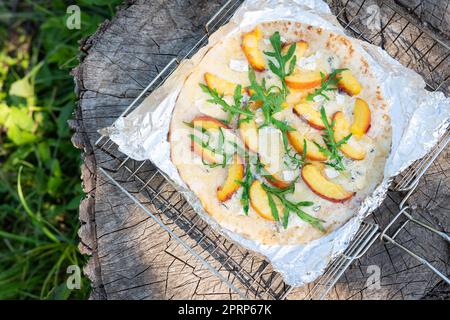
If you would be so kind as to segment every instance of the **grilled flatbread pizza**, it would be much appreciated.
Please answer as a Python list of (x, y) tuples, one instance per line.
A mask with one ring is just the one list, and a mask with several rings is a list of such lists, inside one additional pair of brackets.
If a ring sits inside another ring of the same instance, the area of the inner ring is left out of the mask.
[(176, 102), (171, 121), (169, 139), (171, 146), (171, 158), (184, 182), (198, 197), (207, 213), (223, 227), (261, 244), (274, 245), (303, 244), (328, 234), (343, 224), (355, 214), (363, 201), (382, 180), (385, 162), (391, 147), (391, 127), (386, 104), (369, 64), (346, 37), (317, 28), (289, 21), (275, 21), (260, 24), (225, 38), (210, 49), (187, 78)]

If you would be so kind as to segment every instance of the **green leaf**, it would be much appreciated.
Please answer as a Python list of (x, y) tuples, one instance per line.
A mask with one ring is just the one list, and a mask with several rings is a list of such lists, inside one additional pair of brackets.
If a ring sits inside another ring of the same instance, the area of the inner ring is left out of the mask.
[(249, 163), (246, 168), (245, 176), (243, 181), (241, 183), (243, 190), (241, 197), (241, 204), (243, 205), (243, 209), (245, 214), (248, 215), (250, 201), (249, 200), (249, 190), (253, 179), (253, 175), (250, 168), (250, 167)]
[(55, 197), (56, 196), (59, 194), (60, 188), (63, 185), (61, 184), (65, 181), (59, 176), (52, 176), (48, 179), (47, 188), (48, 192), (50, 195)]
[(296, 48), (296, 44), (295, 42), (291, 44), (286, 55), (282, 58), (286, 61), (289, 61), (293, 56), (295, 52)]
[(295, 211), (299, 218), (311, 224), (312, 225), (316, 228), (323, 232), (325, 232), (325, 229), (322, 224), (323, 220), (316, 218), (299, 209)]
[(5, 124), (10, 112), (10, 109), (6, 103), (0, 103), (0, 126), (5, 125)]
[(65, 209), (70, 210), (78, 209), (80, 205), (81, 200), (85, 197), (84, 196), (83, 194), (80, 194), (74, 197), (65, 205)]
[(289, 70), (287, 75), (291, 75), (294, 71), (296, 65), (297, 59), (297, 58), (295, 55), (291, 60), (289, 66)]
[[(207, 86), (207, 85), (201, 83), (199, 84), (203, 92), (204, 92), (211, 96), (211, 97), (212, 98), (207, 101), (221, 106), (224, 111), (227, 112), (231, 113), (232, 117), (236, 114), (243, 114), (247, 116), (252, 118), (254, 116), (252, 112), (245, 110), (241, 109), (240, 102), (242, 96), (239, 97), (236, 93), (236, 89), (235, 92), (235, 98), (240, 98), (237, 100), (235, 99), (235, 102), (239, 102), (239, 105), (230, 105), (224, 100), (222, 95), (219, 95), (216, 89), (212, 89)], [(239, 84), (238, 87), (242, 88)]]
[(34, 87), (31, 82), (29, 77), (25, 77), (12, 83), (9, 92), (9, 94), (14, 96), (26, 98), (30, 98), (34, 97)]
[(271, 210), (272, 216), (274, 217), (275, 221), (279, 221), (279, 215), (277, 207), (273, 199), (271, 194), (269, 193), (267, 193), (268, 198), (268, 202)]
[(13, 127), (17, 127), (23, 130), (25, 130), (31, 132), (33, 129), (35, 123), (30, 113), (27, 109), (28, 108), (11, 107), (7, 118), (5, 122), (5, 126), (8, 130), (9, 129)]
[(21, 166), (19, 169), (18, 173), (17, 184), (17, 193), (19, 197), (20, 201), (21, 204), (28, 215), (31, 219), (34, 224), (39, 227), (40, 230), (51, 240), (55, 242), (58, 242), (58, 240), (55, 236), (47, 227), (43, 225), (41, 218), (30, 208), (26, 199), (23, 192), (21, 181), (21, 179), (23, 167)]
[(72, 292), (72, 290), (68, 289), (66, 282), (61, 284), (53, 288), (49, 293), (49, 294), (46, 299), (49, 300), (67, 300), (70, 296)]
[(48, 141), (41, 141), (37, 146), (38, 153), (41, 161), (45, 164), (45, 165), (49, 170), (51, 167), (51, 153), (50, 148), (47, 142)]
[(322, 78), (321, 87), (317, 89), (312, 93), (308, 94), (307, 99), (307, 101), (314, 101), (315, 96), (322, 96), (327, 100), (329, 100), (329, 97), (323, 92), (329, 91), (333, 91), (338, 89), (337, 85), (340, 79), (339, 76), (340, 73), (348, 69), (345, 68), (341, 69), (337, 69), (332, 72), (327, 79), (326, 75), (321, 72), (320, 73)]
[(58, 132), (58, 136), (63, 137), (69, 137), (70, 133), (70, 129), (67, 123), (67, 122), (72, 116), (73, 108), (73, 104), (69, 103), (62, 108), (58, 116), (57, 123)]
[(286, 230), (288, 225), (289, 220), (289, 216), (290, 212), (288, 208), (286, 206), (283, 211), (283, 226)]
[(346, 144), (351, 137), (352, 135), (352, 133), (350, 133), (350, 134), (346, 136), (342, 139), (340, 141), (336, 142), (336, 146), (338, 147), (344, 144)]
[(323, 140), (326, 146), (326, 148), (314, 142), (314, 144), (318, 147), (319, 151), (329, 158), (330, 161), (324, 163), (334, 168), (339, 171), (345, 170), (343, 162), (343, 156), (339, 153), (338, 147), (347, 142), (351, 135), (351, 134), (345, 137), (337, 143), (334, 138), (334, 119), (331, 124), (328, 121), (325, 110), (323, 106), (321, 106), (320, 111), (322, 121), (325, 127), (323, 130)]
[[(281, 36), (277, 30), (270, 38), (270, 42), (273, 48), (274, 52), (264, 52), (264, 54), (275, 59), (277, 64), (276, 66), (272, 60), (268, 61), (269, 68), (274, 74), (278, 76), (282, 84), (282, 89), (283, 97), (287, 96), (288, 89), (285, 80), (286, 77), (294, 71), (296, 60), (296, 56), (294, 56), (295, 51), (296, 47), (296, 43), (291, 44), (285, 56), (282, 53), (282, 49)], [(289, 64), (288, 70), (286, 72), (286, 63), (291, 60)]]
[(15, 126), (8, 128), (7, 134), (8, 138), (17, 146), (33, 142), (37, 140), (39, 138), (35, 135), (27, 131), (23, 130), (16, 126)]
[[(272, 196), (276, 196), (281, 202), (284, 208), (283, 219), (283, 226), (287, 227), (288, 220), (285, 217), (288, 215), (284, 212), (287, 210), (291, 212), (295, 212), (299, 217), (301, 219), (309, 223), (320, 230), (325, 231), (321, 223), (325, 221), (314, 217), (308, 214), (299, 208), (302, 206), (310, 206), (314, 204), (309, 201), (302, 201), (294, 203), (286, 198), (286, 194), (294, 192), (295, 188), (293, 184), (289, 187), (285, 189), (281, 189), (270, 187), (264, 184), (262, 184), (263, 189), (266, 191), (269, 197), (269, 207), (270, 205), (272, 209), (271, 201), (275, 206), (273, 199), (270, 198)], [(276, 212), (278, 213), (276, 206), (275, 208)]]

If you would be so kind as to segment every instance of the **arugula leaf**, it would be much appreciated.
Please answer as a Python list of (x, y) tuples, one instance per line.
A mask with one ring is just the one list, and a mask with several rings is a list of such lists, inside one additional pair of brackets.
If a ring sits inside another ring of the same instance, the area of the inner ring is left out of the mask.
[(326, 222), (325, 221), (314, 217), (308, 214), (302, 210), (301, 209), (297, 209), (295, 212), (298, 216), (298, 217), (306, 222), (310, 223), (312, 226), (318, 229), (323, 232), (325, 232), (325, 228), (323, 227), (322, 222)]
[[(210, 143), (204, 141), (200, 138), (193, 134), (190, 134), (189, 136), (191, 140), (196, 142), (197, 144), (201, 145), (201, 147), (212, 152), (216, 154), (216, 150), (212, 147), (208, 144)], [(214, 168), (219, 166), (223, 166), (223, 164), (221, 163), (210, 163), (206, 162), (202, 157), (201, 159), (202, 163), (207, 166), (211, 168)]]
[[(258, 156), (257, 161), (255, 166), (256, 168), (256, 172), (267, 180), (272, 183), (275, 183), (276, 181), (276, 180), (265, 167), (261, 162), (259, 157)], [(285, 189), (283, 188), (279, 188), (283, 190)]]
[[(234, 101), (234, 106), (238, 108), (241, 106), (241, 102), (243, 97), (242, 94), (242, 87), (240, 84), (236, 86), (233, 97)], [(236, 113), (231, 111), (230, 111), (227, 119), (228, 123), (231, 123)]]
[(286, 194), (294, 191), (294, 184), (290, 184), (292, 185), (286, 189), (281, 190), (262, 184), (263, 189), (266, 191), (269, 197), (269, 206), (271, 201), (271, 197), (274, 196), (278, 198), (281, 202), (284, 207), (283, 217), (283, 221), (282, 221), (284, 228), (287, 228), (289, 213), (287, 212), (294, 212), (301, 219), (306, 222), (310, 224), (324, 233), (325, 230), (322, 224), (325, 221), (315, 217), (314, 217), (303, 211), (300, 207), (305, 206), (310, 206), (314, 203), (307, 201), (299, 202), (295, 203), (291, 201), (286, 198)]
[(307, 147), (306, 139), (303, 139), (303, 149), (302, 153), (301, 160), (303, 164), (306, 164)]
[(334, 136), (334, 120), (331, 124), (328, 121), (325, 110), (323, 106), (321, 106), (320, 111), (322, 121), (324, 124), (325, 128), (323, 129), (324, 133), (322, 135), (326, 148), (322, 146), (315, 142), (314, 143), (318, 148), (320, 152), (324, 154), (330, 161), (325, 162), (325, 164), (339, 171), (345, 170), (343, 162), (343, 157), (338, 150), (338, 146), (339, 147), (348, 142), (348, 141), (352, 135), (351, 133), (339, 141), (336, 142)]
[(185, 125), (204, 134), (209, 137), (210, 135), (210, 134), (207, 130), (202, 127), (198, 126), (194, 126), (194, 124), (192, 123), (187, 122), (183, 122)]
[(295, 189), (295, 185), (296, 184), (292, 183), (287, 187), (282, 189), (265, 185), (263, 183), (263, 187), (266, 191), (274, 194), (283, 195), (290, 193), (293, 193)]
[[(254, 101), (259, 101), (263, 102), (261, 107), (264, 118), (264, 122), (259, 128), (267, 126), (271, 124), (276, 128), (280, 130), (282, 134), (283, 145), (286, 154), (290, 161), (298, 168), (305, 163), (305, 158), (303, 157), (299, 159), (296, 153), (292, 151), (292, 149), (289, 144), (287, 134), (288, 131), (295, 131), (295, 129), (287, 123), (279, 120), (274, 117), (274, 114), (283, 110), (282, 104), (285, 100), (282, 89), (273, 86), (268, 89), (265, 87), (265, 83), (259, 84), (256, 79), (256, 75), (254, 70), (250, 68), (249, 71), (250, 89), (254, 92), (250, 99)], [(292, 152), (295, 155), (291, 155)]]
[(249, 201), (249, 191), (251, 184), (253, 180), (253, 175), (250, 168), (250, 164), (248, 164), (246, 170), (244, 178), (244, 180), (240, 182), (241, 185), (243, 189), (241, 197), (241, 203), (243, 206), (244, 212), (247, 216), (248, 215), (250, 199)]
[(266, 88), (264, 78), (261, 84), (258, 83), (255, 72), (251, 67), (248, 73), (248, 76), (250, 81), (250, 85), (249, 87), (252, 92), (250, 99), (252, 101), (258, 101), (262, 103), (261, 109), (263, 113), (264, 118), (264, 122), (260, 127), (268, 126), (272, 121), (272, 116), (273, 114), (282, 110), (281, 104), (283, 103), (284, 99), (281, 93), (281, 89), (275, 86), (271, 86), (270, 88)]
[(284, 207), (282, 219), (282, 221), (284, 229), (287, 229), (288, 224), (289, 220), (289, 216), (290, 212), (288, 208)]
[(274, 200), (273, 199), (271, 194), (269, 193), (267, 193), (268, 198), (268, 202), (271, 210), (272, 216), (273, 216), (275, 221), (279, 221), (279, 216), (277, 207)]
[[(229, 113), (228, 121), (224, 122), (230, 123), (236, 114), (243, 114), (251, 118), (253, 117), (253, 113), (251, 111), (242, 109), (240, 106), (242, 98), (242, 94), (240, 93), (242, 89), (242, 85), (237, 85), (234, 94), (234, 105), (230, 105), (223, 99), (223, 95), (218, 94), (217, 90), (209, 88), (207, 85), (199, 83), (200, 87), (201, 87), (202, 91), (210, 95), (211, 99), (207, 100), (207, 101), (221, 106), (224, 111)], [(239, 89), (239, 93), (237, 92)]]
[[(268, 64), (271, 71), (280, 78), (282, 85), (282, 92), (284, 97), (288, 94), (288, 89), (285, 81), (285, 77), (291, 74), (294, 70), (296, 63), (297, 57), (294, 55), (296, 47), (296, 43), (292, 43), (289, 48), (286, 54), (283, 56), (282, 49), (281, 37), (279, 33), (280, 32), (276, 32), (270, 37), (270, 41), (274, 51), (270, 52), (264, 52), (264, 54), (275, 59), (277, 64), (276, 66), (273, 61), (269, 60)], [(286, 63), (291, 60), (288, 67), (288, 70), (286, 70)]]
[(225, 138), (222, 127), (220, 127), (219, 130), (219, 139), (217, 149), (222, 155), (223, 156), (222, 167), (225, 168), (228, 162), (229, 158), (224, 148), (225, 144)]
[(340, 79), (339, 74), (348, 69), (344, 68), (342, 69), (336, 69), (327, 77), (324, 73), (320, 72), (322, 78), (321, 87), (316, 89), (313, 93), (308, 94), (307, 99), (307, 101), (314, 101), (315, 96), (323, 96), (326, 100), (330, 100), (328, 96), (324, 92), (330, 91), (334, 91), (338, 89), (338, 83)]
[[(302, 166), (305, 162), (305, 158), (304, 157), (298, 158), (298, 154), (297, 153), (292, 151), (292, 149), (289, 144), (289, 141), (287, 133), (289, 131), (293, 131), (297, 130), (286, 123), (275, 119), (273, 119), (272, 124), (281, 131), (282, 135), (282, 141), (286, 156), (288, 157), (290, 162), (295, 166), (295, 170)], [(293, 155), (290, 154), (293, 153)]]
[(214, 153), (214, 154), (221, 155), (223, 159), (221, 163), (210, 163), (206, 162), (203, 158), (201, 159), (203, 164), (209, 166), (210, 168), (214, 168), (220, 166), (225, 168), (230, 158), (225, 151), (224, 147), (225, 143), (225, 137), (221, 127), (219, 130), (219, 138), (216, 149), (209, 144), (211, 137), (210, 132), (203, 128), (199, 127), (195, 127), (192, 123), (183, 122), (187, 125), (192, 128), (201, 132), (203, 137), (204, 134), (208, 139), (207, 141), (203, 141), (203, 139), (199, 137), (194, 134), (189, 135), (190, 139), (200, 145), (201, 147)]

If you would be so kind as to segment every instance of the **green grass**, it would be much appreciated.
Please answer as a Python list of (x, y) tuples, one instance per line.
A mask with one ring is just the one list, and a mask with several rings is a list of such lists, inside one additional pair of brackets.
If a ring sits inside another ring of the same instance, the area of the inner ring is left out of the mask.
[[(76, 105), (73, 80), (68, 71), (78, 64), (78, 40), (93, 33), (101, 22), (113, 15), (116, 7), (121, 1), (84, 0), (74, 1), (27, 1), (0, 1), (0, 299), (86, 299), (89, 294), (89, 281), (82, 276), (81, 290), (67, 290), (66, 281), (69, 276), (66, 272), (68, 266), (75, 265), (82, 267), (87, 259), (78, 252), (78, 205), (83, 196), (80, 179), (80, 151), (74, 148), (70, 140), (71, 132), (67, 124)], [(69, 30), (66, 26), (66, 8), (72, 4), (77, 4), (81, 10), (81, 30)]]

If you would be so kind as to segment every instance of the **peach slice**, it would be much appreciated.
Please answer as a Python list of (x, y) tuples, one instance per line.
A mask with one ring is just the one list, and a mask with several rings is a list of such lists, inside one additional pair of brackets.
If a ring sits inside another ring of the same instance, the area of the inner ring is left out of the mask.
[(206, 130), (213, 129), (218, 129), (220, 128), (229, 129), (229, 126), (217, 119), (210, 116), (204, 115), (200, 115), (195, 117), (192, 121), (193, 126), (195, 127), (202, 128)]
[[(269, 203), (269, 198), (266, 191), (264, 190), (260, 181), (254, 180), (251, 186), (249, 191), (249, 195), (250, 203), (252, 207), (256, 212), (259, 215), (266, 220), (275, 221)], [(280, 220), (283, 213), (283, 208), (278, 198), (272, 197), (277, 207), (278, 213)]]
[(371, 125), (371, 112), (369, 106), (366, 101), (359, 98), (357, 98), (355, 102), (353, 111), (354, 119), (352, 124), (350, 128), (351, 133), (358, 138), (362, 137), (369, 129)]
[[(303, 57), (305, 53), (309, 46), (307, 42), (302, 40), (297, 42), (296, 43), (296, 48), (294, 53), (295, 57), (296, 55), (297, 61), (302, 57)], [(288, 51), (291, 45), (292, 44), (285, 44), (282, 49), (282, 53), (283, 55), (287, 54)]]
[[(350, 134), (349, 125), (347, 120), (342, 112), (339, 111), (334, 114), (333, 118), (334, 122), (334, 138), (336, 142), (338, 142)], [(352, 159), (357, 160), (361, 160), (365, 158), (366, 153), (363, 147), (359, 143), (351, 139), (348, 142), (340, 146), (339, 149), (344, 155)]]
[[(197, 115), (192, 121), (192, 125), (196, 128), (201, 128), (207, 130), (218, 130), (219, 128), (230, 129), (226, 124), (219, 120), (210, 116), (204, 115)], [(210, 150), (205, 148), (198, 142), (194, 140), (191, 140), (191, 150), (195, 153), (199, 155), (202, 159), (210, 163), (215, 164), (221, 162), (218, 158), (219, 155)]]
[(233, 195), (240, 187), (242, 185), (238, 182), (243, 180), (244, 174), (244, 166), (240, 157), (236, 154), (233, 158), (232, 163), (228, 167), (228, 174), (224, 184), (217, 189), (217, 196), (219, 201), (223, 202), (229, 200)]
[[(263, 103), (262, 101), (251, 101), (250, 108), (254, 111), (255, 111), (262, 107)], [(287, 102), (285, 101), (280, 104), (283, 110), (289, 108), (290, 106), (291, 105)]]
[(287, 133), (288, 139), (293, 148), (300, 154), (304, 153), (303, 152), (304, 140), (306, 141), (306, 156), (309, 160), (324, 161), (328, 159), (318, 148), (312, 141), (308, 139), (302, 134), (298, 131), (288, 131)]
[(312, 164), (308, 164), (303, 167), (301, 173), (302, 178), (306, 184), (314, 193), (323, 198), (332, 202), (342, 202), (350, 198), (356, 193), (347, 191), (340, 185), (332, 182), (326, 179), (322, 173), (319, 166)]
[(303, 101), (312, 90), (311, 89), (307, 90), (292, 89), (292, 87), (289, 91), (289, 92), (286, 97), (286, 102), (294, 105), (299, 103)]
[[(249, 101), (250, 109), (254, 111), (262, 107), (263, 101), (259, 100), (257, 101)], [(247, 94), (251, 97), (254, 93), (254, 91), (250, 88), (246, 88), (246, 90)]]
[(295, 114), (296, 114), (304, 120), (311, 126), (316, 129), (317, 129), (321, 130), (325, 128), (325, 126), (322, 120), (320, 112), (313, 107), (315, 103), (307, 101), (302, 101), (302, 102), (295, 105), (294, 104), (293, 110)]
[(265, 176), (264, 174), (265, 179), (272, 185), (278, 188), (282, 189), (286, 188), (290, 185), (292, 181), (286, 181), (281, 177), (279, 173), (274, 173), (270, 171), (269, 166), (264, 165), (263, 168), (266, 174)]
[(359, 94), (362, 89), (362, 87), (358, 81), (354, 76), (350, 70), (345, 70), (338, 74), (338, 76), (340, 79), (337, 86), (351, 96), (353, 96)]
[(259, 100), (257, 101), (251, 101), (249, 102), (249, 106), (252, 111), (255, 111), (262, 107), (263, 103), (263, 101)]
[(220, 161), (222, 160), (218, 159), (218, 155), (212, 151), (203, 147), (200, 143), (195, 140), (191, 140), (191, 150), (198, 155), (204, 160), (211, 164), (216, 164), (222, 162)]
[(242, 48), (246, 57), (252, 68), (258, 71), (264, 71), (266, 68), (266, 64), (264, 56), (261, 50), (259, 49), (258, 44), (262, 38), (262, 34), (259, 28), (257, 27), (252, 31), (243, 35), (242, 42)]
[(320, 71), (301, 70), (303, 71), (297, 71), (290, 75), (285, 78), (286, 83), (290, 88), (297, 89), (310, 89), (319, 86), (322, 82), (322, 77)]
[(204, 78), (206, 83), (209, 88), (214, 90), (215, 89), (219, 95), (232, 96), (234, 93), (237, 84), (234, 83), (219, 77), (211, 73), (207, 72), (204, 74)]
[(245, 145), (249, 150), (254, 152), (258, 152), (258, 129), (256, 123), (254, 119), (250, 119), (247, 121), (243, 120), (247, 116), (243, 115), (240, 115), (239, 120), (240, 120), (239, 129), (240, 135)]

